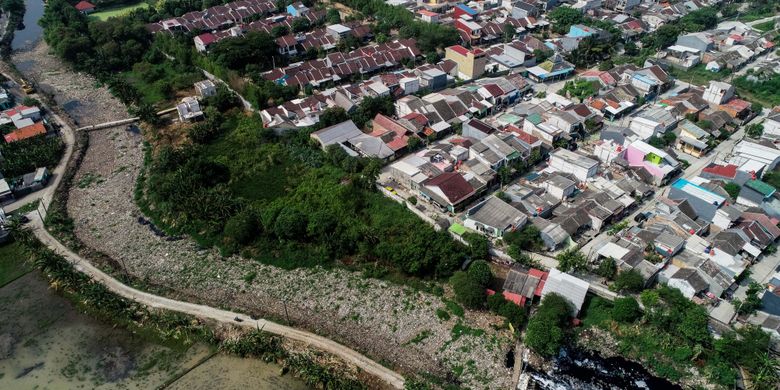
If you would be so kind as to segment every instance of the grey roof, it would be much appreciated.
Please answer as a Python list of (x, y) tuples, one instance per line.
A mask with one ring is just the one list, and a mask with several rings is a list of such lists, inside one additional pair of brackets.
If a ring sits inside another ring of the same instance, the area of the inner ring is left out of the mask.
[(547, 182), (557, 188), (565, 189), (575, 185), (575, 182), (561, 175), (553, 174), (548, 177)]
[(311, 136), (319, 141), (323, 147), (334, 144), (342, 143), (352, 138), (363, 134), (357, 127), (352, 120), (347, 120), (347, 121), (322, 129), (312, 133)]
[(505, 229), (511, 226), (518, 227), (524, 225), (527, 220), (526, 215), (521, 212), (502, 200), (494, 196), (488, 198), (483, 202), (468, 210), (467, 214), (467, 218), (488, 226), (500, 229)]
[(518, 265), (514, 265), (510, 270), (504, 283), (503, 288), (504, 290), (524, 296), (531, 299), (534, 295), (535, 290), (541, 279), (528, 274), (528, 270), (524, 269)]
[(394, 155), (394, 152), (379, 138), (364, 134), (348, 139), (348, 142), (365, 155), (373, 157), (377, 157), (383, 159), (388, 158)]
[(708, 287), (708, 283), (699, 275), (696, 269), (690, 268), (681, 268), (671, 277), (674, 279), (678, 279), (687, 281), (697, 292), (703, 291)]

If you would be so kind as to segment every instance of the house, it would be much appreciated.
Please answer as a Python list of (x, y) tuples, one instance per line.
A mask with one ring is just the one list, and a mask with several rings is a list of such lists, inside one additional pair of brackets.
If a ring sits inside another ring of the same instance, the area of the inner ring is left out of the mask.
[(672, 183), (669, 194), (669, 198), (675, 200), (686, 200), (693, 210), (696, 216), (707, 222), (712, 222), (715, 217), (718, 210), (726, 201), (725, 197), (714, 192), (702, 186), (693, 183), (685, 179), (681, 178)]
[(736, 165), (741, 166), (747, 162), (752, 161), (757, 163), (764, 168), (764, 171), (773, 171), (779, 162), (780, 164), (780, 150), (772, 147), (742, 139), (734, 148), (732, 152), (732, 156), (729, 162)]
[(519, 229), (523, 227), (527, 221), (526, 215), (502, 200), (492, 195), (484, 201), (478, 204), (467, 211), (463, 221), (465, 227), (484, 234), (490, 237), (497, 238), (503, 237), (505, 233)]
[(374, 118), (372, 122), (372, 127), (373, 131), (370, 135), (381, 139), (396, 154), (403, 150), (405, 150), (408, 144), (410, 137), (417, 137), (411, 130), (395, 120), (380, 113), (378, 113)]
[(423, 182), (420, 191), (422, 198), (436, 205), (442, 209), (452, 212), (462, 209), (476, 192), (470, 183), (459, 172), (445, 172), (437, 176), (429, 179)]
[(12, 131), (4, 135), (5, 142), (8, 143), (19, 141), (30, 138), (46, 134), (47, 130), (42, 122), (36, 122), (18, 129)]
[(485, 138), (489, 135), (497, 131), (495, 128), (477, 119), (471, 119), (468, 121), (463, 123), (461, 133), (462, 136), (472, 138), (477, 140), (481, 140)]
[(417, 13), (420, 19), (425, 22), (432, 23), (439, 23), (441, 14), (424, 9), (421, 9), (416, 12)]
[(574, 192), (576, 188), (576, 183), (564, 176), (559, 174), (552, 174), (542, 184), (546, 191), (557, 200), (563, 200), (571, 196)]
[(660, 185), (667, 182), (680, 171), (681, 167), (680, 163), (667, 153), (640, 140), (637, 140), (628, 145), (624, 153), (623, 158), (627, 161), (629, 166), (647, 171), (652, 177), (655, 184)]
[(549, 167), (557, 171), (573, 174), (579, 181), (587, 181), (588, 178), (595, 176), (598, 170), (598, 161), (592, 159), (571, 151), (564, 149), (558, 149), (550, 155)]
[(91, 3), (83, 0), (79, 2), (74, 6), (76, 10), (85, 15), (87, 15), (95, 11), (96, 7), (96, 6)]
[(203, 112), (201, 109), (199, 101), (194, 97), (186, 97), (181, 100), (181, 102), (176, 106), (180, 122), (191, 122), (199, 120), (203, 118)]
[(198, 52), (206, 52), (210, 46), (216, 42), (217, 40), (215, 35), (207, 32), (199, 35), (193, 38), (194, 44)]
[(574, 73), (575, 67), (570, 63), (564, 60), (560, 54), (555, 54), (549, 59), (538, 65), (532, 67), (528, 69), (528, 75), (533, 81), (540, 82), (545, 82), (562, 80)]
[(570, 240), (570, 235), (558, 224), (539, 217), (533, 217), (532, 222), (540, 232), (540, 236), (547, 250), (552, 251), (562, 247)]
[(710, 134), (689, 120), (685, 119), (678, 124), (678, 128), (680, 133), (677, 139), (676, 148), (697, 158), (704, 156), (709, 148), (708, 142)]
[(352, 29), (342, 24), (334, 24), (326, 27), (326, 32), (333, 37), (339, 40), (344, 39), (352, 35)]
[(562, 272), (554, 268), (550, 271), (541, 293), (542, 299), (547, 295), (553, 293), (560, 295), (566, 299), (571, 305), (571, 313), (575, 318), (579, 313), (584, 301), (589, 288), (589, 283), (573, 276)]
[(694, 49), (700, 52), (704, 52), (711, 51), (714, 47), (714, 43), (712, 38), (710, 34), (705, 32), (696, 32), (678, 36), (677, 40), (675, 45)]
[(8, 93), (8, 91), (1, 87), (0, 88), (0, 109), (2, 110), (6, 110), (12, 108), (14, 104), (14, 100), (13, 96)]
[[(349, 120), (311, 133), (310, 137), (319, 142), (324, 151), (328, 146), (336, 144), (344, 146), (345, 142), (352, 138), (359, 136), (363, 134), (351, 120)], [(355, 152), (347, 149), (344, 150), (349, 154), (355, 156)]]
[(445, 48), (445, 59), (454, 61), (457, 65), (458, 77), (462, 79), (469, 80), (480, 77), (484, 73), (487, 59), (484, 51), (478, 48), (470, 50), (460, 45), (456, 45)]
[(205, 98), (216, 95), (217, 90), (215, 84), (210, 80), (202, 80), (204, 81), (199, 81), (195, 83), (195, 89), (198, 94), (201, 98)]
[(503, 285), (503, 295), (511, 297), (516, 297), (517, 302), (520, 306), (524, 306), (529, 300), (540, 297), (549, 273), (533, 268), (527, 269), (518, 264), (514, 264), (509, 271)]
[(460, 33), (461, 39), (468, 44), (476, 45), (482, 37), (482, 25), (476, 22), (471, 18), (462, 17), (456, 19), (454, 26)]
[(704, 91), (702, 97), (704, 100), (713, 105), (720, 105), (725, 103), (735, 96), (735, 88), (730, 84), (723, 82), (712, 80)]
[(476, 18), (478, 14), (478, 11), (466, 5), (461, 3), (462, 4), (456, 4), (453, 8), (453, 13), (454, 18), (458, 19), (462, 16), (466, 16), (472, 18)]
[(775, 107), (762, 123), (764, 129), (761, 138), (769, 140), (773, 142), (777, 142), (780, 138), (780, 106)]
[(288, 5), (286, 9), (288, 14), (289, 14), (293, 17), (299, 17), (304, 16), (302, 15), (310, 9), (301, 2), (299, 1)]
[(771, 185), (762, 181), (756, 180), (748, 180), (743, 186), (740, 191), (736, 202), (739, 204), (751, 207), (758, 207), (764, 202), (770, 200), (772, 196), (776, 193), (776, 189)]
[(677, 288), (686, 297), (690, 299), (702, 293), (708, 289), (709, 285), (699, 274), (696, 269), (690, 268), (680, 268), (672, 275), (667, 284), (670, 287)]

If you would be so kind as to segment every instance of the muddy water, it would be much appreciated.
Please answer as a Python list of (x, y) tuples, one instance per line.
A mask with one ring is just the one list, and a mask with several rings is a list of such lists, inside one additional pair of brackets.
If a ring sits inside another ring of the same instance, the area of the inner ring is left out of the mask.
[(290, 376), (280, 376), (280, 367), (257, 360), (218, 355), (208, 358), (213, 352), (204, 344), (189, 347), (161, 345), (93, 319), (77, 311), (69, 301), (53, 292), (36, 271), (0, 288), (0, 385), (0, 389), (147, 389), (155, 388), (177, 378), (170, 388), (179, 389), (301, 389), (307, 388), (302, 382)]
[(42, 38), (43, 28), (38, 23), (44, 12), (44, 4), (43, 0), (25, 0), (25, 5), (26, 9), (21, 28), (15, 31), (11, 49), (16, 50), (27, 48), (31, 46)]

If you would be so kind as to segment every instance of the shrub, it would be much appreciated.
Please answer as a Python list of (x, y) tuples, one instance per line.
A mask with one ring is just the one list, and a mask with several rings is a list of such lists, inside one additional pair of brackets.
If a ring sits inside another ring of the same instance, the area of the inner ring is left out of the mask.
[(644, 278), (637, 271), (633, 270), (627, 270), (619, 273), (613, 284), (614, 289), (619, 292), (627, 292), (638, 293), (642, 291), (644, 287)]
[(484, 287), (467, 272), (458, 271), (451, 277), (449, 281), (453, 288), (457, 301), (467, 307), (475, 309), (483, 306), (485, 302), (485, 296)]
[(486, 261), (482, 260), (477, 260), (470, 265), (467, 272), (477, 283), (484, 288), (488, 286), (492, 279), (493, 275), (489, 265)]
[(626, 297), (622, 298), (615, 299), (612, 311), (612, 316), (616, 321), (625, 322), (633, 322), (641, 317), (642, 313), (636, 300), (632, 297)]

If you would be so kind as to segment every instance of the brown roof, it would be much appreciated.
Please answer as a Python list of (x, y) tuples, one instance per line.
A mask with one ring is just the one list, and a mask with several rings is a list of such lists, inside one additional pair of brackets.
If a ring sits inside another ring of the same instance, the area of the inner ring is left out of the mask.
[(474, 189), (465, 179), (460, 173), (454, 172), (445, 172), (433, 178), (429, 179), (424, 182), (424, 185), (428, 187), (438, 187), (447, 198), (447, 199), (451, 204), (455, 204), (467, 198), (474, 193)]

